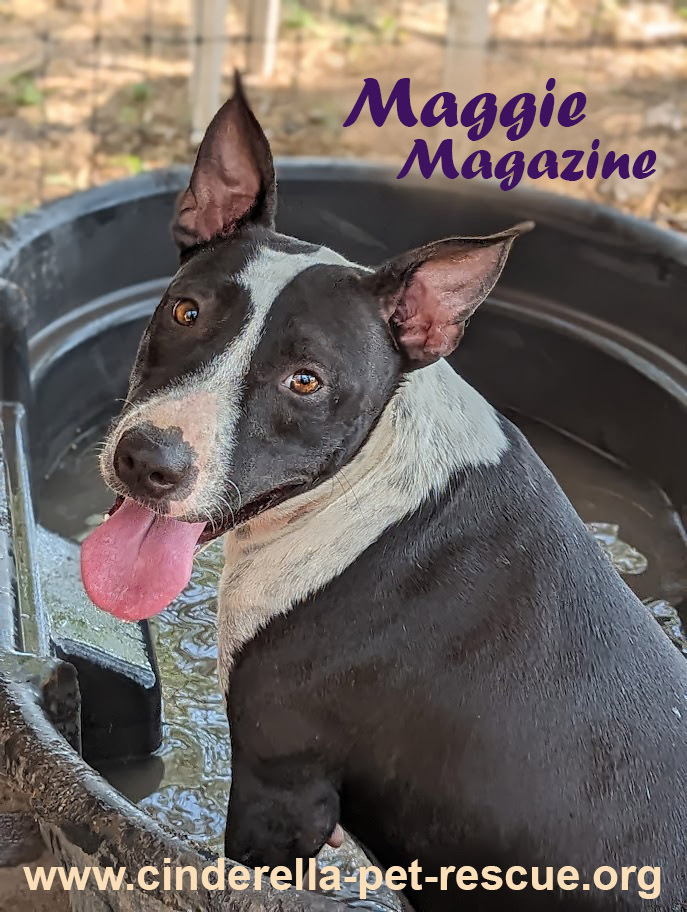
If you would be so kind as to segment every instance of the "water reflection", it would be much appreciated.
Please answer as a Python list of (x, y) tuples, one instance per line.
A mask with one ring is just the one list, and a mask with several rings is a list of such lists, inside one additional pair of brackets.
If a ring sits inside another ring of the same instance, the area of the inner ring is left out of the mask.
[(216, 591), (223, 558), (221, 541), (215, 541), (198, 556), (189, 586), (170, 608), (152, 621), (151, 625), (161, 676), (164, 724), (162, 745), (157, 754), (164, 761), (165, 771), (159, 788), (139, 803), (162, 823), (189, 833), (199, 842), (215, 850), (221, 850), (227, 803), (231, 780), (231, 765), (228, 726), (216, 668)]

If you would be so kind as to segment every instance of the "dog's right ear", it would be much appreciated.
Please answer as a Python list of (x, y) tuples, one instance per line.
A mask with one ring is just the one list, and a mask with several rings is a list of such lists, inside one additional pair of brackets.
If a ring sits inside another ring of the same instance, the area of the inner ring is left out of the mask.
[(229, 237), (247, 222), (272, 226), (274, 222), (276, 187), (272, 157), (268, 142), (244, 95), (240, 79), (237, 71), (233, 97), (222, 106), (208, 127), (198, 151), (189, 186), (177, 201), (172, 231), (175, 242), (182, 253), (217, 238)]
[(395, 344), (404, 357), (406, 371), (422, 367), (450, 354), (459, 344), (468, 321), (496, 284), (515, 238), (533, 228), (534, 222), (524, 222), (504, 231), (486, 237), (452, 237), (412, 250), (390, 261), (365, 280), (381, 303), (382, 315), (388, 324)]

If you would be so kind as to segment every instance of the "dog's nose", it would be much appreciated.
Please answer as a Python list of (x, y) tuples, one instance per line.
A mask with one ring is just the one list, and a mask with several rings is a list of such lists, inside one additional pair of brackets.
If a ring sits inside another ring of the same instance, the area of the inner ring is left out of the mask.
[(184, 491), (193, 472), (193, 465), (189, 446), (183, 440), (180, 434), (156, 428), (147, 429), (133, 428), (123, 434), (116, 447), (113, 461), (115, 473), (128, 489), (132, 496), (152, 500), (160, 500), (178, 495)]

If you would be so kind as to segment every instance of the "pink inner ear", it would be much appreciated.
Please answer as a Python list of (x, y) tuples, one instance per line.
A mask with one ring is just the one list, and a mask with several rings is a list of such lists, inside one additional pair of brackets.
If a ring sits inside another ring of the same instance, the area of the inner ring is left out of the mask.
[(217, 113), (208, 128), (198, 151), (189, 186), (177, 203), (173, 234), (181, 250), (232, 234), (247, 216), (269, 223), (273, 216), (274, 202), (274, 177), (271, 154), (266, 138), (246, 102), (238, 80), (235, 94)]
[(504, 257), (504, 245), (498, 244), (448, 253), (445, 257), (428, 260), (416, 269), (408, 285), (398, 298), (390, 320), (397, 329), (398, 342), (412, 361), (428, 363), (448, 355), (455, 349), (463, 336), (465, 321), (470, 317), (492, 288)]
[(448, 289), (437, 287), (421, 274), (425, 267), (420, 267), (399, 303), (392, 319), (398, 330), (398, 341), (411, 360), (428, 362), (448, 355), (457, 345), (463, 333), (463, 323), (451, 321), (450, 294)]
[(260, 191), (260, 178), (250, 157), (250, 151), (234, 125), (230, 121), (223, 132), (217, 129), (209, 133), (200, 149), (189, 187), (178, 203), (177, 228), (200, 241), (205, 242), (215, 237), (230, 233), (250, 210)]
[(178, 220), (179, 227), (205, 241), (217, 236), (230, 233), (250, 210), (260, 190), (259, 178), (252, 168), (243, 160), (238, 157), (228, 168), (220, 158), (198, 166), (188, 189), (180, 201)]

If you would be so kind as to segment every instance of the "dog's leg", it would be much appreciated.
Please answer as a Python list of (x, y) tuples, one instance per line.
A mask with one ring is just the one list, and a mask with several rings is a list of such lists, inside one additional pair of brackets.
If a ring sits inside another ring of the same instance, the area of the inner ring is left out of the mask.
[(332, 781), (312, 759), (301, 754), (258, 761), (250, 760), (240, 755), (233, 757), (233, 777), (225, 837), (225, 855), (235, 861), (254, 867), (284, 865), (294, 872), (297, 858), (307, 859), (317, 854), (333, 832), (339, 820), (339, 794)]

